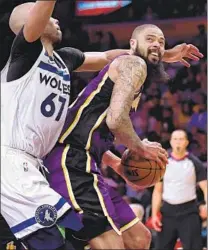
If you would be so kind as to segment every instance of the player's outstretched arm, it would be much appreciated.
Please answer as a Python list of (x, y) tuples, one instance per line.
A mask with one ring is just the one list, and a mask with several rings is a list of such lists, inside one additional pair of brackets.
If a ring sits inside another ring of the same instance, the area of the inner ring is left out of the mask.
[(117, 57), (121, 55), (129, 53), (129, 50), (115, 49), (116, 50), (111, 50), (104, 52), (86, 52), (84, 53), (85, 57), (85, 59), (83, 63), (79, 68), (75, 70), (76, 72), (87, 71), (98, 71), (100, 70)]
[(198, 48), (191, 44), (190, 44), (182, 43), (184, 44), (177, 45), (171, 49), (165, 51), (163, 58), (163, 61), (168, 63), (181, 62), (184, 66), (189, 67), (190, 67), (190, 63), (184, 58), (190, 59), (196, 61), (200, 60), (200, 58), (203, 58), (203, 54), (201, 53), (200, 52)]
[[(12, 18), (10, 20), (10, 26), (16, 35), (24, 24), (23, 32), (25, 39), (29, 42), (33, 42), (39, 39), (43, 33), (46, 27), (53, 12), (55, 6), (56, 0), (39, 0), (34, 3), (26, 3), (23, 5), (17, 6), (14, 10), (12, 14)], [(22, 19), (18, 17), (22, 15)]]
[(140, 89), (144, 82), (146, 78), (147, 72), (147, 68), (144, 60), (139, 57), (130, 55), (125, 55), (114, 60), (110, 67), (108, 72), (111, 79), (115, 84), (114, 85), (109, 108), (107, 113), (106, 122), (109, 128), (115, 136), (117, 138), (118, 138), (120, 143), (124, 145), (131, 150), (138, 152), (139, 150), (142, 151), (143, 145), (140, 139), (137, 135), (133, 127), (132, 123), (130, 119), (129, 114), (134, 98), (135, 93)]
[[(117, 57), (124, 54), (129, 54), (129, 50), (115, 49), (116, 50), (111, 50), (104, 52), (86, 52), (84, 53), (85, 57), (85, 60), (83, 64), (77, 69), (76, 70), (77, 72), (86, 71), (98, 71), (100, 70)], [(184, 66), (189, 67), (190, 67), (190, 63), (184, 58), (186, 58), (197, 61), (201, 58), (203, 58), (203, 54), (199, 52), (198, 48), (191, 44), (188, 44), (184, 43), (174, 47), (171, 49), (166, 50), (162, 59), (163, 61), (168, 63), (181, 62)]]
[(50, 18), (53, 12), (56, 2), (56, 0), (49, 0), (51, 1), (45, 0), (38, 0), (33, 7), (30, 12), (30, 14), (26, 22), (23, 30), (25, 39), (29, 42), (31, 42), (35, 41), (40, 38), (43, 33)]

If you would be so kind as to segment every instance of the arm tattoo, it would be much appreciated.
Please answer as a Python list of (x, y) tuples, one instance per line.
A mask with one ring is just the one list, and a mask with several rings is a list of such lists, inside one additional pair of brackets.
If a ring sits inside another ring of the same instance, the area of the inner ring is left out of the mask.
[(134, 98), (135, 93), (140, 89), (146, 79), (147, 71), (145, 62), (141, 58), (134, 56), (122, 56), (114, 61), (114, 65), (112, 65), (113, 71), (109, 70), (109, 77), (115, 81), (113, 92), (111, 98), (111, 102), (108, 111), (106, 121), (110, 129), (121, 143), (133, 150), (141, 150), (141, 141), (134, 130), (133, 126), (130, 119), (129, 114)]
[(118, 58), (117, 64), (117, 68), (118, 76), (120, 81), (123, 81), (123, 83), (134, 87), (136, 91), (137, 90), (142, 86), (146, 78), (147, 70), (147, 68), (145, 62), (141, 58), (134, 56), (123, 56), (120, 58)]

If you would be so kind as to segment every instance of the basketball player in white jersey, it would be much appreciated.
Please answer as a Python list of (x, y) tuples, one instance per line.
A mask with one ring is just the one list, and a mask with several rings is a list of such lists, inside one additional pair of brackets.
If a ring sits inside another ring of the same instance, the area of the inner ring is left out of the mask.
[[(2, 136), (1, 145), (1, 213), (6, 220), (17, 239), (24, 239), (25, 243), (32, 249), (63, 249), (64, 241), (56, 225), (60, 225), (78, 231), (82, 226), (79, 220), (71, 210), (69, 204), (58, 194), (50, 188), (45, 178), (39, 171), (42, 166), (41, 160), (53, 148), (62, 129), (69, 101), (70, 89), (70, 72), (74, 70), (100, 70), (112, 58), (122, 53), (118, 50), (104, 53), (83, 53), (75, 49), (67, 48), (54, 52), (54, 43), (61, 41), (61, 32), (57, 21), (51, 17), (56, 1), (38, 1), (34, 3), (28, 3), (17, 7), (13, 12), (10, 19), (10, 27), (16, 35), (12, 48), (10, 58), (1, 75), (1, 86), (2, 90), (1, 101), (1, 132)], [(167, 56), (167, 61), (176, 60), (175, 53), (172, 58)]]
[[(54, 44), (60, 41), (62, 35), (57, 21), (51, 17), (56, 1), (38, 1), (34, 3), (28, 3), (15, 8), (10, 19), (10, 27), (16, 35), (11, 51), (10, 59), (1, 73), (1, 133), (2, 137), (1, 144), (1, 213), (7, 222), (12, 232), (17, 239), (24, 239), (25, 244), (31, 249), (63, 249), (64, 241), (56, 225), (63, 226), (78, 231), (82, 226), (78, 217), (73, 213), (69, 204), (57, 193), (50, 188), (46, 179), (39, 170), (43, 168), (41, 160), (54, 146), (61, 132), (65, 119), (70, 97), (70, 72), (77, 69), (86, 70), (90, 67), (97, 71), (108, 62), (108, 53), (84, 55), (81, 51), (70, 48), (62, 49), (56, 52), (54, 50)], [(116, 56), (116, 52), (112, 52)]]

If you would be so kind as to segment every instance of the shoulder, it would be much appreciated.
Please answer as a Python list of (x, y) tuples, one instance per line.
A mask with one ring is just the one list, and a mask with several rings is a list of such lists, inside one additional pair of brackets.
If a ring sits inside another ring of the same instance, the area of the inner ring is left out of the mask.
[(202, 166), (203, 168), (203, 164), (198, 157), (195, 156), (191, 153), (189, 153), (188, 158), (192, 161), (196, 168), (197, 167), (199, 166), (200, 168)]
[(147, 66), (144, 60), (140, 57), (132, 55), (124, 55), (117, 58), (110, 64), (109, 71), (109, 75), (114, 78), (114, 79), (118, 77), (120, 78), (127, 77), (130, 79), (137, 81), (144, 82), (146, 78), (147, 74)]
[(111, 63), (110, 67), (114, 67), (120, 69), (122, 67), (127, 67), (125, 66), (132, 67), (138, 67), (138, 66), (143, 68), (146, 69), (147, 69), (147, 66), (145, 62), (141, 57), (132, 55), (123, 55), (118, 57)]
[(56, 50), (56, 52), (61, 58), (65, 63), (69, 71), (71, 72), (75, 70), (81, 66), (84, 63), (85, 59), (85, 54), (81, 51), (78, 49), (73, 48), (69, 47), (65, 47), (58, 50)]
[(84, 56), (84, 53), (78, 49), (70, 47), (66, 47), (62, 48), (58, 50), (55, 51), (61, 56), (77, 55), (80, 56), (80, 55)]

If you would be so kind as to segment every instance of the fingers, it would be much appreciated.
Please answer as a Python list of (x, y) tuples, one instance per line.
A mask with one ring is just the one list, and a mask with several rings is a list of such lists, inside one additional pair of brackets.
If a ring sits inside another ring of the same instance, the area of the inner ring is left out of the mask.
[(202, 58), (203, 58), (203, 54), (199, 52), (199, 49), (195, 46), (191, 44), (183, 44), (180, 46), (183, 46), (182, 53), (182, 59), (180, 61), (185, 67), (189, 67), (191, 66), (190, 63), (186, 62), (188, 61), (184, 59), (184, 57), (195, 61), (199, 61), (201, 57)]
[(159, 148), (159, 152), (163, 154), (167, 153), (166, 152), (166, 150), (164, 148), (160, 147)]
[(202, 53), (200, 53), (198, 48), (195, 46), (191, 44), (187, 45), (189, 46), (189, 52), (196, 55), (198, 57), (203, 58), (204, 57)]
[(195, 46), (193, 44), (189, 44), (186, 46), (190, 47), (188, 48), (192, 50), (192, 51), (199, 52), (199, 49)]
[(168, 158), (168, 154), (166, 150), (163, 150), (165, 151), (161, 153), (164, 154), (165, 157)]
[(201, 59), (199, 57), (194, 55), (190, 53), (189, 53), (185, 56), (188, 58), (195, 61), (199, 61)]
[(166, 155), (160, 152), (159, 151), (158, 157), (162, 164), (163, 165), (159, 165), (163, 168), (166, 168), (164, 167), (168, 164), (168, 160), (166, 156)]
[(164, 164), (160, 157), (158, 156), (156, 159), (156, 161), (159, 167), (160, 166), (162, 168), (164, 168)]
[(155, 146), (160, 147), (158, 148), (162, 149), (162, 145), (161, 144), (157, 142), (153, 142)]
[(158, 156), (160, 161), (161, 159), (162, 165), (159, 165), (162, 166), (164, 169), (168, 163), (168, 155), (165, 149), (163, 148), (159, 148)]
[(150, 141), (146, 138), (142, 140), (144, 143), (149, 143)]
[(156, 142), (152, 142), (150, 141), (146, 138), (142, 140), (144, 141), (142, 142), (147, 143), (153, 145), (157, 147), (163, 148), (162, 147), (162, 145), (160, 143)]
[(152, 224), (154, 229), (159, 232), (161, 231), (162, 224), (160, 220), (158, 219), (154, 220), (153, 219)]
[(181, 59), (180, 61), (184, 66), (189, 68), (191, 66), (185, 59)]

